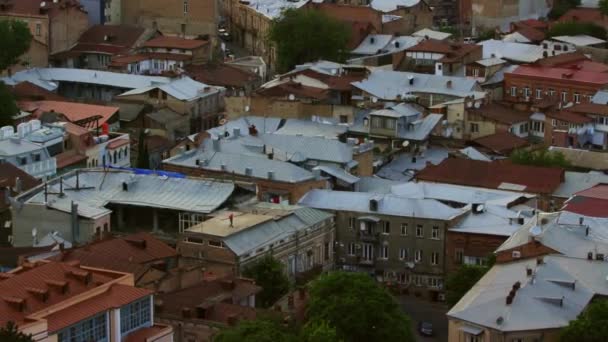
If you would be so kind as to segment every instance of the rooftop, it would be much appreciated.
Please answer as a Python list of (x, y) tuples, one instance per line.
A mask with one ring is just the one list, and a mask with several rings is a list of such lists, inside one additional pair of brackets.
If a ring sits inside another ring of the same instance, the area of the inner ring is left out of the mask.
[(553, 194), (554, 197), (558, 197), (566, 199), (577, 193), (595, 186), (601, 183), (608, 183), (608, 175), (598, 172), (593, 171), (588, 173), (567, 171), (565, 173), (565, 181), (557, 188)]
[(444, 40), (452, 36), (452, 35), (453, 34), (444, 32), (432, 30), (427, 28), (423, 29), (413, 33), (412, 36), (440, 40)]
[(309, 0), (299, 0), (295, 1), (283, 0), (249, 0), (244, 5), (250, 7), (259, 13), (265, 16), (270, 19), (278, 18), (284, 10), (291, 8), (299, 8), (305, 5)]
[(69, 50), (73, 52), (97, 52), (102, 51), (112, 53), (124, 52), (136, 46), (136, 43), (141, 39), (145, 32), (145, 29), (139, 27), (127, 25), (103, 25), (99, 24), (90, 27), (84, 32), (80, 36), (76, 44)]
[(513, 75), (534, 77), (552, 80), (554, 81), (558, 80), (561, 82), (567, 81), (578, 82), (602, 86), (608, 84), (608, 73), (599, 73), (596, 71), (576, 70), (568, 68), (550, 67), (543, 67), (528, 65), (522, 65), (513, 71), (508, 73)]
[(519, 137), (508, 132), (504, 132), (500, 133), (497, 133), (485, 136), (474, 140), (475, 143), (495, 153), (505, 155), (509, 154), (513, 150), (527, 146), (529, 144), (527, 140)]
[(228, 64), (221, 64), (217, 66), (212, 66), (206, 65), (202, 66), (196, 65), (185, 65), (186, 72), (191, 78), (197, 81), (216, 86), (231, 87), (242, 87), (246, 86), (248, 82), (254, 81), (258, 79), (258, 75)]
[(467, 55), (477, 50), (481, 49), (477, 44), (453, 43), (432, 39), (426, 39), (415, 45), (405, 50), (411, 52), (423, 52), (443, 54), (444, 56), (439, 60), (443, 62), (450, 62), (459, 61)]
[(173, 97), (179, 100), (186, 101), (192, 101), (196, 99), (205, 97), (211, 94), (215, 94), (219, 91), (218, 88), (196, 81), (188, 77), (183, 77), (165, 84), (148, 86), (148, 87), (139, 88), (131, 90), (117, 96), (120, 97), (125, 97), (133, 95), (137, 95), (145, 93), (155, 89), (159, 89)]
[(348, 130), (348, 126), (325, 122), (295, 119), (287, 119), (282, 127), (274, 133), (277, 134), (291, 136), (297, 136), (299, 135), (311, 137), (322, 137), (328, 139), (337, 139)]
[[(98, 123), (100, 126), (107, 121), (114, 115), (118, 113), (119, 109), (118, 107), (105, 106), (63, 101), (22, 101), (17, 104), (24, 110), (31, 111), (35, 116), (40, 117), (43, 113), (50, 112), (54, 112), (62, 114), (70, 121), (73, 122), (90, 118), (96, 116), (101, 116)], [(89, 124), (95, 125), (95, 121)]]
[(386, 13), (394, 11), (400, 8), (404, 8), (411, 7), (415, 6), (421, 2), (421, 0), (372, 0), (371, 3), (371, 7), (376, 10)]
[(206, 40), (192, 39), (188, 39), (179, 37), (167, 36), (159, 36), (146, 41), (143, 45), (143, 47), (154, 48), (160, 48), (181, 49), (190, 50), (199, 48), (210, 43)]
[(549, 194), (554, 192), (564, 180), (564, 170), (557, 168), (539, 167), (513, 164), (509, 162), (489, 162), (456, 158), (449, 158), (437, 165), (430, 165), (416, 175), (417, 180), (472, 186), (495, 189), (518, 191), (522, 191), (530, 193), (544, 193)]
[(492, 39), (478, 43), (478, 45), (482, 45), (483, 49), (483, 58), (500, 58), (516, 62), (527, 63), (531, 63), (543, 58), (543, 49), (541, 46), (530, 44), (507, 42)]
[(603, 152), (599, 152), (579, 149), (575, 149), (558, 147), (551, 146), (549, 149), (552, 151), (558, 151), (564, 154), (565, 158), (574, 166), (593, 170), (604, 171), (608, 170), (608, 158), (606, 158), (606, 154)]

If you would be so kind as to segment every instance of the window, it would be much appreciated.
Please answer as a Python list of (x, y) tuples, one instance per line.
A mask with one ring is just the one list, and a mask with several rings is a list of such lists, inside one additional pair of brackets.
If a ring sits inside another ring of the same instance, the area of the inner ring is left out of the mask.
[(19, 157), (19, 161), (20, 165), (26, 165), (27, 163), (27, 157)]
[(80, 342), (99, 341), (103, 341), (107, 339), (107, 317), (105, 312), (99, 315), (73, 325), (59, 332), (58, 337), (58, 342)]
[(349, 243), (348, 248), (348, 255), (353, 256), (355, 255), (356, 249), (355, 243)]
[(464, 252), (462, 248), (458, 248), (456, 249), (455, 250), (455, 262), (458, 264), (462, 264), (463, 262), (463, 254)]
[(483, 342), (482, 337), (480, 336), (470, 334), (466, 333), (465, 334), (465, 341), (468, 342)]
[(517, 87), (513, 86), (512, 86), (510, 90), (510, 94), (512, 97), (516, 97), (517, 95)]
[(401, 260), (408, 260), (408, 254), (409, 256), (408, 249), (406, 248), (402, 248), (400, 249), (399, 258)]
[(479, 77), (479, 70), (478, 68), (474, 68), (473, 71), (473, 77)]
[(381, 128), (382, 126), (382, 118), (378, 117), (372, 117), (372, 128)]
[(121, 334), (127, 333), (141, 327), (151, 325), (151, 318), (150, 297), (146, 297), (142, 299), (124, 306), (120, 308), (120, 318), (121, 322), (120, 325)]
[(388, 260), (389, 256), (389, 250), (388, 245), (383, 245), (382, 247), (381, 245), (379, 257), (381, 259)]
[(383, 224), (382, 234), (386, 235), (390, 234), (390, 222), (386, 221), (384, 221)]
[(395, 127), (395, 120), (393, 119), (385, 119), (385, 129), (394, 129)]
[(220, 248), (225, 248), (225, 246), (223, 242), (221, 241), (211, 240), (210, 239), (208, 243), (209, 245), (210, 246)]
[(204, 244), (204, 240), (200, 238), (192, 237), (186, 237), (185, 240), (185, 242), (199, 244)]
[(355, 227), (355, 223), (356, 219), (354, 217), (350, 217), (349, 220), (349, 227), (350, 229), (354, 229)]
[(463, 262), (464, 264), (469, 265), (473, 265), (482, 266), (486, 264), (486, 259), (485, 257), (465, 256), (464, 255)]
[(536, 99), (542, 99), (542, 90), (541, 88), (537, 88), (536, 91)]
[(438, 252), (435, 252), (431, 253), (431, 264), (434, 265), (438, 265), (439, 263), (439, 254)]
[(579, 102), (580, 104), (580, 94), (578, 93), (574, 93), (574, 102), (578, 104)]
[(109, 228), (108, 223), (104, 223), (103, 227), (103, 231), (106, 232), (110, 231), (109, 230)]
[(404, 284), (409, 282), (409, 278), (408, 274), (404, 273), (400, 273), (399, 276), (399, 282)]
[(189, 11), (189, 0), (184, 0), (183, 3), (183, 12), (185, 16)]
[(40, 153), (34, 153), (33, 155), (32, 153), (32, 158), (34, 162), (39, 162), (41, 161), (41, 157)]
[(324, 261), (328, 261), (330, 258), (330, 243), (328, 242), (327, 241), (324, 245), (323, 253), (324, 257)]
[(422, 238), (423, 236), (423, 226), (421, 225), (417, 225), (416, 228), (416, 237), (418, 237)]
[(421, 262), (422, 258), (422, 251), (420, 250), (416, 250), (415, 252), (414, 261), (417, 263)]
[(402, 223), (401, 226), (401, 235), (403, 236), (407, 236), (407, 227), (408, 227), (407, 223)]
[(565, 91), (563, 91), (562, 94), (562, 102), (567, 102), (567, 97), (568, 93)]
[(41, 25), (40, 23), (36, 23), (35, 28), (35, 35), (37, 36), (41, 36)]
[(348, 116), (346, 115), (340, 115), (339, 117), (340, 123), (348, 123)]
[(555, 94), (555, 90), (551, 88), (549, 88), (549, 94), (552, 98)]
[(471, 123), (470, 125), (470, 129), (471, 133), (478, 133), (479, 131), (479, 124), (475, 123)]
[(432, 229), (432, 234), (431, 238), (434, 239), (439, 239), (439, 227), (437, 226), (433, 226)]
[(528, 87), (524, 87), (523, 92), (525, 97), (529, 97), (531, 92), (530, 88)]

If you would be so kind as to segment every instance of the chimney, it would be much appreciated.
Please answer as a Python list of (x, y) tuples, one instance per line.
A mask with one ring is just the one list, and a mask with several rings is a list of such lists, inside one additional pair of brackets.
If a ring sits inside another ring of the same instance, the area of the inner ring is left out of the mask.
[(582, 217), (579, 217), (579, 225), (581, 225), (581, 227), (584, 223), (584, 217), (580, 216)]
[(220, 143), (219, 138), (213, 138), (212, 141), (212, 147), (213, 151), (218, 152), (220, 147)]
[(528, 276), (532, 276), (533, 272), (533, 270), (531, 268), (527, 267), (526, 270), (526, 275)]
[(234, 128), (233, 129), (233, 138), (238, 138), (240, 135), (240, 128), (236, 127)]
[(369, 210), (375, 212), (378, 210), (378, 200), (374, 199), (370, 199), (369, 204)]
[(590, 228), (591, 227), (586, 227), (585, 232), (585, 236), (589, 236)]
[(253, 171), (251, 167), (246, 167), (245, 170), (245, 175), (248, 176), (252, 176), (252, 171)]
[(274, 180), (275, 178), (275, 171), (268, 171), (267, 175), (269, 180)]
[(226, 171), (226, 165), (222, 163), (220, 166), (221, 171)]
[(507, 305), (511, 305), (513, 301), (513, 298), (510, 293), (506, 298), (506, 303)]

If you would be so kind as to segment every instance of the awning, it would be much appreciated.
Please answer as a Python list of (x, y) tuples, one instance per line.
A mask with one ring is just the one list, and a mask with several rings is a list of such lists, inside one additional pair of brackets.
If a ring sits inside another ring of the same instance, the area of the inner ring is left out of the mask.
[(466, 325), (463, 325), (458, 329), (466, 333), (476, 336), (481, 335), (479, 334), (483, 333), (483, 329), (473, 326), (464, 324)]
[(359, 178), (354, 176), (351, 174), (341, 169), (331, 166), (321, 165), (314, 168), (320, 170), (332, 176), (349, 184), (353, 184), (359, 181)]
[(365, 221), (369, 221), (377, 223), (380, 222), (380, 218), (373, 216), (361, 216), (363, 217), (359, 217), (358, 220)]

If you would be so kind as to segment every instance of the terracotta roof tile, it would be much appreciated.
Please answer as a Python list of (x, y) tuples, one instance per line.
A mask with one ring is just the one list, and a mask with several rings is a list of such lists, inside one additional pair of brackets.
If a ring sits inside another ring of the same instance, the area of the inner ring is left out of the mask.
[(608, 199), (596, 198), (581, 196), (575, 196), (567, 201), (565, 205), (562, 210), (571, 212), (586, 216), (608, 218)]
[(608, 17), (604, 16), (599, 9), (595, 8), (574, 8), (569, 10), (556, 21), (561, 22), (569, 22), (573, 21), (582, 22), (591, 22), (598, 25), (606, 27), (608, 24)]
[(572, 112), (568, 110), (562, 110), (560, 111), (550, 111), (545, 114), (549, 117), (562, 121), (570, 123), (575, 123), (579, 124), (592, 122), (592, 119), (582, 114)]
[(544, 67), (529, 65), (523, 65), (509, 73), (505, 73), (505, 75), (509, 75), (509, 74), (521, 76), (528, 76), (553, 80), (554, 81), (566, 82), (568, 81), (592, 84), (596, 86), (603, 86), (608, 84), (608, 73), (600, 73), (595, 70), (589, 70), (591, 71), (567, 68), (555, 67)]
[(27, 81), (25, 81), (17, 84), (12, 87), (12, 91), (14, 95), (17, 100), (42, 100), (63, 101), (67, 100), (67, 99), (57, 94), (47, 90), (34, 84)]
[(568, 108), (569, 111), (582, 114), (593, 114), (605, 116), (608, 116), (608, 106), (603, 104), (591, 103), (581, 103)]
[(258, 76), (252, 73), (231, 65), (225, 64), (221, 64), (216, 66), (204, 65), (190, 65), (186, 66), (186, 74), (195, 80), (203, 83), (217, 86), (240, 87), (244, 87), (249, 83), (258, 79)]
[(531, 114), (526, 112), (516, 110), (507, 106), (495, 103), (491, 103), (483, 106), (479, 109), (475, 108), (468, 109), (468, 113), (479, 115), (491, 120), (506, 124), (513, 124), (521, 122), (528, 121)]
[(43, 113), (48, 112), (54, 112), (63, 114), (69, 121), (74, 122), (92, 117), (98, 115), (102, 117), (99, 121), (99, 125), (103, 124), (113, 116), (118, 113), (119, 107), (114, 107), (62, 101), (21, 101), (17, 105), (24, 110), (33, 111), (33, 114), (38, 117)]
[(162, 48), (184, 49), (189, 50), (199, 48), (209, 43), (207, 40), (189, 39), (182, 38), (178, 37), (160, 36), (147, 41), (142, 45), (145, 47)]
[(528, 141), (524, 139), (507, 132), (497, 133), (479, 138), (474, 141), (475, 143), (492, 151), (496, 153), (503, 154), (507, 154), (514, 150), (529, 145)]
[[(600, 183), (588, 189), (576, 193), (576, 196), (580, 196), (599, 199), (608, 200), (608, 184), (602, 183)], [(608, 210), (608, 207), (605, 208)]]
[(70, 50), (80, 51), (80, 47), (83, 48), (97, 47), (102, 48), (105, 46), (112, 47), (122, 50), (126, 49), (133, 48), (145, 32), (145, 29), (139, 27), (127, 25), (94, 25), (85, 31), (78, 40), (78, 44)]
[(415, 176), (418, 180), (496, 189), (500, 189), (504, 183), (521, 185), (525, 187), (522, 191), (526, 192), (547, 194), (552, 192), (563, 182), (564, 176), (564, 170), (557, 168), (537, 167), (533, 166), (517, 165), (507, 162), (486, 162), (467, 159), (449, 158), (436, 165), (429, 165)]

